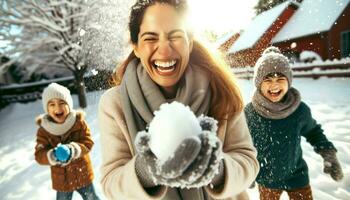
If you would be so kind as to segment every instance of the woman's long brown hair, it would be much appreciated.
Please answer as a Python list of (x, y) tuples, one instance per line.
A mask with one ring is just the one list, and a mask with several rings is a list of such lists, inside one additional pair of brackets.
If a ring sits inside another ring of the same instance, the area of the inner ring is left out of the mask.
[[(189, 62), (202, 67), (211, 74), (210, 87), (211, 85), (212, 95), (210, 111), (210, 115), (219, 120), (229, 118), (241, 112), (243, 108), (243, 102), (241, 94), (238, 87), (235, 82), (233, 74), (230, 71), (228, 66), (224, 63), (222, 59), (217, 58), (205, 47), (194, 39), (193, 44), (193, 48), (191, 53)], [(149, 1), (138, 0), (131, 9), (129, 25), (130, 37), (132, 43), (137, 44), (138, 40), (139, 28), (141, 24), (145, 10), (150, 6), (156, 3), (166, 3), (173, 6), (179, 13), (182, 17), (186, 15), (187, 8), (187, 4), (185, 0), (147, 0)], [(120, 85), (127, 67), (130, 62), (134, 59), (138, 59), (132, 51), (124, 62), (117, 68), (113, 78), (114, 85)]]
[[(194, 41), (193, 45), (193, 49), (191, 53), (189, 62), (201, 67), (202, 67), (211, 74), (211, 79), (210, 84), (212, 92), (211, 109), (210, 115), (219, 120), (229, 118), (241, 112), (243, 108), (243, 102), (241, 94), (239, 89), (236, 83), (234, 76), (227, 65), (221, 59), (217, 58), (205, 47), (197, 41)], [(113, 78), (115, 85), (120, 85), (124, 75), (126, 69), (128, 65), (132, 60), (137, 58), (133, 52), (132, 52), (122, 64), (118, 68), (117, 66), (116, 72)]]

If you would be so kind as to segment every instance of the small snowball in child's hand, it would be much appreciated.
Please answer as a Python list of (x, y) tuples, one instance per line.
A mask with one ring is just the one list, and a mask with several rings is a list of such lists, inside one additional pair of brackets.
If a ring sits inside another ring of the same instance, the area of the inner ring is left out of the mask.
[(64, 162), (68, 161), (68, 160), (70, 157), (71, 152), (68, 146), (66, 145), (59, 144), (55, 149), (54, 153), (56, 158), (57, 158), (58, 161)]

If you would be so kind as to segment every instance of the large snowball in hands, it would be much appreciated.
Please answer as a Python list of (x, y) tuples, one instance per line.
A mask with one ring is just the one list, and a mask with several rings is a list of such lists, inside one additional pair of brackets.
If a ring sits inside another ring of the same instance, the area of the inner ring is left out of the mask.
[(153, 119), (150, 124), (148, 132), (150, 135), (150, 147), (152, 151), (160, 161), (165, 161), (172, 156), (176, 149), (181, 143), (184, 139), (198, 135), (201, 133), (201, 128), (199, 122), (194, 114), (189, 107), (175, 101), (176, 102), (162, 104), (159, 111), (156, 111)]

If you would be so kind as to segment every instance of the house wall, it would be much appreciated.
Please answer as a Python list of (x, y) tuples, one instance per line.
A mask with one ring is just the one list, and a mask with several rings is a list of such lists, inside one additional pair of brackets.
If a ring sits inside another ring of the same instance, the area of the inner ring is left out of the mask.
[[(337, 21), (333, 26), (330, 31), (318, 34), (311, 35), (283, 42), (272, 44), (278, 47), (285, 52), (295, 52), (298, 54), (305, 50), (313, 51), (317, 53), (321, 56), (323, 60), (329, 59), (332, 60), (335, 58), (340, 59), (341, 55), (341, 32), (346, 31), (350, 31), (350, 19), (349, 21), (350, 13), (350, 4), (344, 11), (340, 16)], [(294, 42), (297, 46), (291, 49), (291, 47)]]
[(341, 58), (341, 33), (346, 31), (350, 31), (350, 5), (348, 5), (344, 11), (338, 19), (336, 23), (337, 24), (334, 24), (329, 33), (329, 45), (328, 58), (330, 59), (339, 58), (337, 59)]
[[(328, 33), (326, 32), (327, 33), (317, 34), (295, 39), (289, 41), (277, 43), (272, 45), (279, 47), (280, 48), (282, 52), (296, 52), (296, 54), (300, 54), (302, 51), (306, 50), (313, 51), (320, 55), (324, 60), (327, 59), (328, 55), (327, 49), (328, 43)], [(293, 43), (294, 43), (295, 47), (291, 48)]]

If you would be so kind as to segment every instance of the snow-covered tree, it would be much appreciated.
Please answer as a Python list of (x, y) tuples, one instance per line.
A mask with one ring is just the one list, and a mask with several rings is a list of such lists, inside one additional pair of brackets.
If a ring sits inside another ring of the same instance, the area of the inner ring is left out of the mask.
[(32, 68), (52, 67), (69, 69), (75, 77), (79, 100), (80, 107), (86, 107), (85, 88), (83, 76), (87, 71), (88, 67), (95, 68), (107, 67), (114, 68), (116, 64), (124, 54), (126, 45), (128, 41), (127, 36), (127, 17), (129, 16), (130, 0), (0, 0), (0, 39), (10, 44), (0, 49), (6, 55), (10, 57), (13, 61)]
[(257, 4), (254, 8), (257, 15), (272, 8), (277, 5), (286, 1), (287, 0), (259, 0)]
[[(0, 55), (0, 66), (1, 66), (5, 67), (8, 75), (6, 78), (1, 80), (1, 76), (0, 79), (0, 84), (5, 84), (9, 82), (17, 83), (21, 83), (21, 80), (22, 82), (24, 78), (23, 77), (28, 73), (25, 68), (22, 67), (18, 65), (18, 64), (11, 61), (10, 58), (1, 55), (1, 52)], [(12, 64), (7, 64), (10, 63)], [(0, 70), (1, 72), (1, 68)]]
[(0, 15), (1, 39), (9, 42), (10, 47), (4, 49), (6, 55), (10, 56), (23, 65), (38, 67), (51, 67), (66, 68), (73, 72), (76, 82), (76, 88), (78, 92), (80, 107), (86, 107), (85, 89), (83, 76), (87, 69), (82, 51), (81, 42), (81, 38), (79, 32), (84, 20), (89, 7), (88, 0), (1, 0)]

